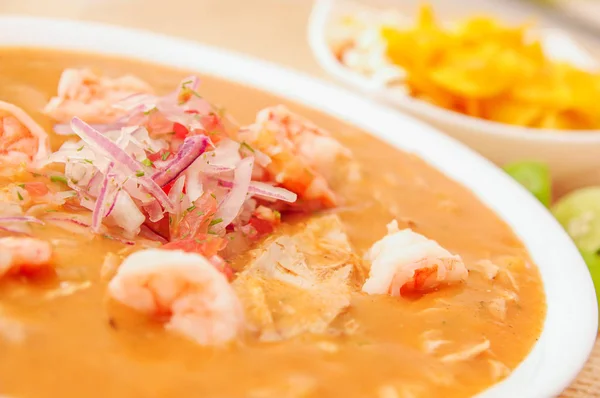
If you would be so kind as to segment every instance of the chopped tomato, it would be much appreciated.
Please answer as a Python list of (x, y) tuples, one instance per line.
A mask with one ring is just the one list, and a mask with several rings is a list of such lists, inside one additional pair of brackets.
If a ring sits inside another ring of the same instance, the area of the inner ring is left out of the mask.
[(196, 236), (198, 237), (181, 239), (172, 241), (162, 246), (163, 249), (172, 250), (181, 250), (201, 254), (206, 257), (209, 258), (217, 254), (221, 250), (223, 249), (226, 243), (225, 239), (215, 235), (205, 234), (200, 234)]
[(151, 230), (162, 237), (168, 238), (169, 236), (169, 222), (168, 217), (164, 217), (164, 218), (156, 222), (151, 222), (148, 218), (144, 224)]
[(217, 209), (217, 202), (215, 198), (208, 193), (206, 193), (199, 198), (198, 198), (190, 208), (186, 209), (182, 219), (175, 225), (171, 225), (171, 236), (173, 240), (189, 238), (195, 238), (199, 234), (204, 234), (208, 232), (209, 225)]
[(173, 181), (172, 181), (166, 185), (162, 187), (163, 191), (168, 195), (173, 186), (176, 180), (175, 180)]
[(189, 134), (189, 130), (183, 125), (179, 123), (174, 123), (173, 128), (174, 133), (174, 137), (181, 139), (183, 139)]
[(49, 191), (45, 183), (41, 182), (29, 182), (24, 184), (24, 189), (32, 196), (41, 196), (46, 195)]
[(266, 220), (261, 219), (257, 217), (253, 216), (250, 220), (249, 223), (256, 231), (258, 235), (259, 236), (260, 236), (272, 233), (274, 230), (275, 225), (273, 222)]

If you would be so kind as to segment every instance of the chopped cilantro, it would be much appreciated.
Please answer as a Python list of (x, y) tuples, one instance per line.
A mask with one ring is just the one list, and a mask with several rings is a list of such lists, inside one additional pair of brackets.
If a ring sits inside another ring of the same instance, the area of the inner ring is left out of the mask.
[(189, 207), (185, 210), (188, 212), (189, 212), (193, 211), (196, 207), (197, 206), (193, 205)]
[(166, 152), (162, 154), (161, 158), (164, 162), (170, 155), (170, 152), (168, 151), (166, 151)]
[(149, 115), (154, 112), (158, 110), (156, 109), (158, 108), (154, 107), (142, 113), (145, 115)]
[(198, 217), (199, 216), (203, 216), (204, 214), (204, 212), (200, 210), (197, 212)]
[(53, 175), (49, 177), (52, 182), (58, 183), (62, 183), (67, 184), (67, 179), (63, 176), (57, 175)]
[(21, 188), (25, 188), (25, 184), (18, 184), (17, 186)]
[(24, 199), (20, 192), (18, 190), (17, 193), (18, 199), (22, 201), (23, 199), (24, 201)]
[(214, 219), (210, 222), (209, 226), (213, 226), (218, 224), (222, 222), (224, 220), (221, 218), (217, 218), (215, 219)]
[(83, 158), (84, 162), (91, 164), (92, 164), (94, 163), (90, 160), (88, 159), (84, 159)]
[(253, 153), (256, 151), (248, 144), (249, 143), (243, 142), (240, 145), (240, 146), (245, 148)]
[(215, 199), (216, 199), (216, 195), (213, 193), (209, 194)]
[(187, 88), (186, 86), (192, 83), (193, 81), (191, 80), (189, 80), (182, 83), (182, 88)]
[(185, 195), (183, 192), (180, 194), (180, 199), (178, 200), (182, 201)]
[(144, 171), (141, 170), (136, 173), (136, 177), (143, 177), (145, 175)]
[(141, 163), (149, 167), (152, 167), (153, 166), (153, 162), (149, 159), (148, 158), (144, 159)]
[(84, 146), (83, 144), (82, 146), (77, 149), (77, 152), (79, 152), (83, 150)]

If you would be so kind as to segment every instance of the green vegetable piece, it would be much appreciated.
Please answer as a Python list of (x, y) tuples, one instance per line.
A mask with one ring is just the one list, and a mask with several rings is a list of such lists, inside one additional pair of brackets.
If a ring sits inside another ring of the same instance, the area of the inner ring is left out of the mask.
[(508, 164), (503, 168), (506, 172), (530, 192), (543, 204), (547, 207), (550, 207), (552, 193), (551, 192), (551, 178), (548, 166), (540, 162), (532, 161), (521, 161)]
[(559, 222), (565, 229), (580, 250), (587, 252), (597, 252), (600, 248), (600, 187), (589, 187), (574, 191), (563, 197), (552, 207), (551, 211)]

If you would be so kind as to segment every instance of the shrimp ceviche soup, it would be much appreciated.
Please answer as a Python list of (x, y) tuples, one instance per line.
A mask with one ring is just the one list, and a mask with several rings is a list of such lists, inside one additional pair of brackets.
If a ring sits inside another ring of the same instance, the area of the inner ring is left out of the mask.
[(218, 79), (136, 61), (49, 50), (8, 48), (0, 50), (0, 392), (2, 398), (57, 397), (216, 397), (377, 397), (469, 397), (506, 378), (528, 354), (542, 331), (546, 307), (541, 277), (524, 247), (507, 225), (470, 192), (414, 155), (401, 152), (366, 133), (323, 114), (260, 91)]

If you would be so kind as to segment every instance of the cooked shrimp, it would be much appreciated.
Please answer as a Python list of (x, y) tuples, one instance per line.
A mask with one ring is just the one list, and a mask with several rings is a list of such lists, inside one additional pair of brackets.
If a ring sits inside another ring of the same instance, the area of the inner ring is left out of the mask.
[(52, 248), (50, 243), (35, 238), (23, 237), (5, 237), (0, 239), (0, 277), (10, 273), (29, 273), (37, 271), (47, 267), (50, 263), (52, 255)]
[(315, 201), (326, 207), (336, 206), (336, 197), (330, 188), (324, 175), (330, 170), (337, 158), (351, 156), (348, 150), (326, 132), (310, 122), (291, 112), (285, 107), (281, 105), (264, 109), (258, 113), (254, 124), (240, 132), (240, 138), (244, 140), (249, 144), (270, 156), (271, 162), (266, 167), (266, 171), (275, 182), (295, 192), (304, 200)]
[(244, 319), (241, 303), (225, 277), (201, 255), (179, 251), (167, 251), (159, 249), (146, 249), (132, 254), (124, 260), (108, 287), (110, 296), (127, 306), (145, 314), (162, 316), (167, 315), (169, 319), (165, 326), (169, 330), (179, 333), (203, 345), (217, 345), (233, 340), (242, 330)]
[(47, 134), (42, 127), (38, 124), (22, 109), (12, 104), (6, 102), (0, 101), (0, 167), (8, 165), (30, 164), (34, 161), (42, 158), (48, 155), (50, 151), (48, 138)]
[(141, 93), (153, 93), (152, 88), (142, 80), (130, 75), (114, 78), (96, 75), (90, 69), (64, 69), (59, 82), (57, 96), (52, 98), (46, 106), (44, 112), (54, 119), (63, 123), (69, 122), (74, 115), (89, 123), (108, 123), (113, 121), (122, 114), (120, 110), (113, 107), (115, 103), (131, 95)]
[(401, 296), (413, 293), (424, 293), (443, 285), (466, 281), (468, 272), (460, 256), (453, 255), (433, 240), (427, 238), (409, 229), (399, 230), (397, 222), (393, 221), (388, 226), (388, 235), (375, 243), (365, 255), (365, 259), (371, 262), (369, 277), (361, 289), (368, 294), (389, 294), (393, 296)]

